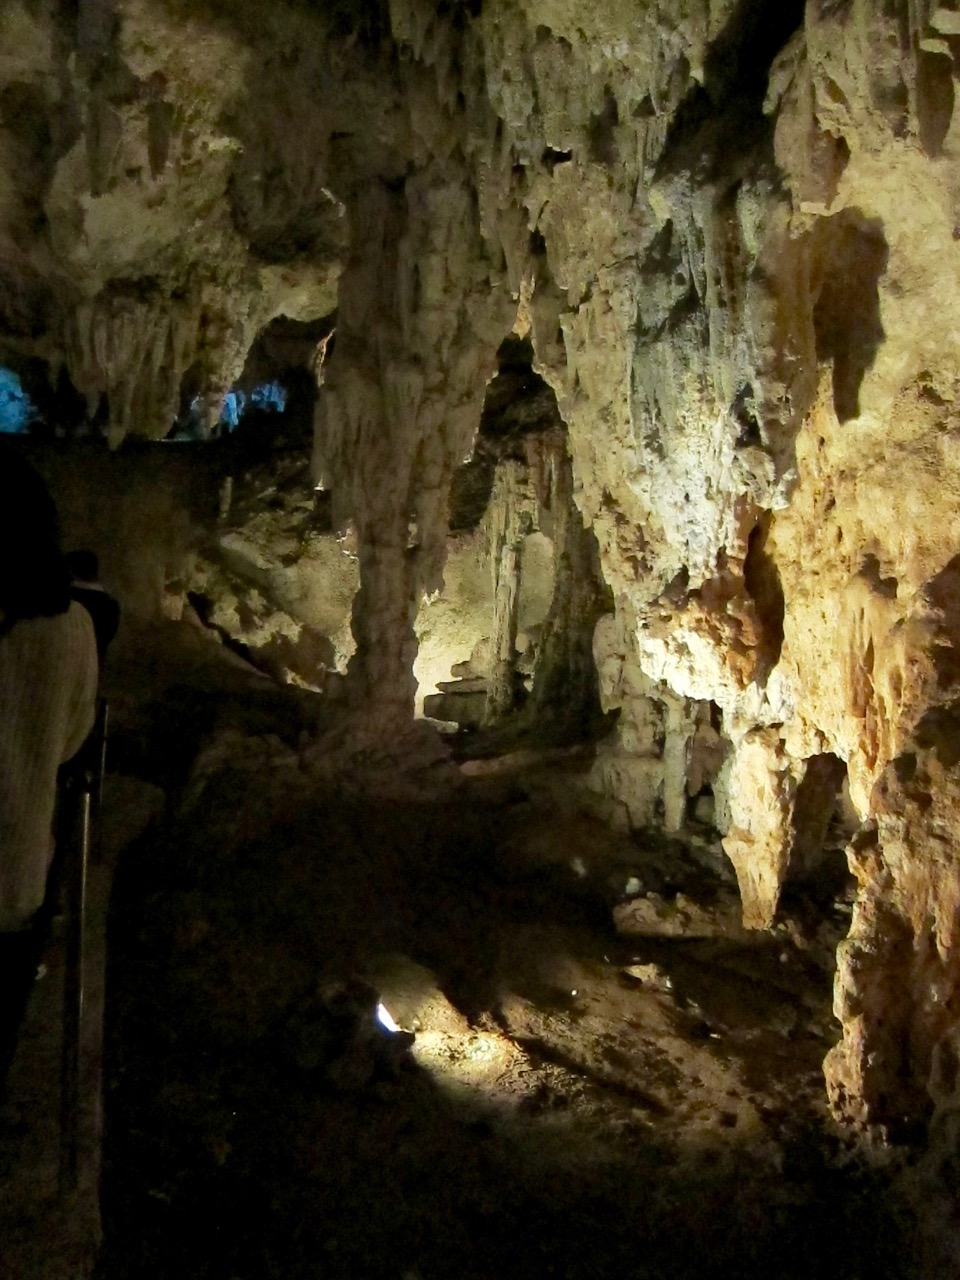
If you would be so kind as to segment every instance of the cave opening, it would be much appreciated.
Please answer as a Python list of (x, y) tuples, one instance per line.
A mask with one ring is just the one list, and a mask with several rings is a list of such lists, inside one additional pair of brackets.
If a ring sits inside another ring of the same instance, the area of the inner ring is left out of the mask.
[[(470, 456), (453, 473), (450, 495), (450, 531), (454, 538), (446, 566), (463, 614), (445, 622), (463, 646), (473, 625), (472, 644), (454, 661), (440, 651), (436, 614), (443, 601), (430, 601), (420, 613), (418, 669), (425, 715), (471, 734), (483, 728), (499, 743), (517, 735), (585, 742), (604, 728), (590, 649), (595, 618), (609, 606), (593, 540), (582, 527), (571, 500), (569, 451), (555, 393), (534, 368), (532, 338), (510, 334), (497, 350), (497, 372), (487, 386), (477, 434)], [(464, 575), (478, 566), (478, 553), (490, 586), (483, 589)], [(429, 668), (440, 669), (435, 692), (423, 691)], [(468, 621), (471, 599), (483, 609)]]
[(858, 832), (861, 822), (851, 802), (846, 764), (830, 752), (806, 760), (793, 802), (789, 854), (779, 909), (793, 924), (802, 920), (807, 959), (817, 958), (810, 971), (818, 970), (823, 994), (828, 995), (835, 981), (837, 948), (849, 931), (856, 895), (856, 881), (848, 863), (847, 850)]

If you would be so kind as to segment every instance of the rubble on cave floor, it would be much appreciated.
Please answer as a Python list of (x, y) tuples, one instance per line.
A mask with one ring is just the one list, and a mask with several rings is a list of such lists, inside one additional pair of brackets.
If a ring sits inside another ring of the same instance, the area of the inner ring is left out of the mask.
[[(168, 790), (167, 812), (126, 852), (117, 877), (112, 925), (106, 1108), (103, 1280), (125, 1277), (258, 1277), (727, 1276), (897, 1276), (902, 1255), (887, 1174), (864, 1166), (825, 1111), (820, 1063), (836, 1032), (830, 1016), (830, 983), (808, 921), (763, 935), (623, 936), (614, 927), (614, 908), (644, 875), (663, 900), (679, 885), (691, 901), (722, 889), (707, 857), (617, 832), (559, 802), (579, 766), (576, 754), (526, 752), (518, 769), (470, 771), (453, 763), (429, 729), (377, 750), (328, 725), (322, 748), (272, 732), (263, 705), (252, 727), (232, 724), (208, 731), (189, 777)], [(391, 1034), (376, 1018), (380, 1004), (402, 1029)]]

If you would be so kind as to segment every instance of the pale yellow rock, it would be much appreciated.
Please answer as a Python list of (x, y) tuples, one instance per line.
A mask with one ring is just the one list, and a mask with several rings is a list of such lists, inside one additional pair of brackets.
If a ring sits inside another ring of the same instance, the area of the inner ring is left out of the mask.
[(735, 745), (728, 778), (728, 801), (731, 824), (722, 844), (736, 871), (743, 907), (743, 924), (749, 928), (760, 929), (772, 926), (788, 866), (791, 840), (790, 826), (797, 785), (776, 729), (753, 730)]

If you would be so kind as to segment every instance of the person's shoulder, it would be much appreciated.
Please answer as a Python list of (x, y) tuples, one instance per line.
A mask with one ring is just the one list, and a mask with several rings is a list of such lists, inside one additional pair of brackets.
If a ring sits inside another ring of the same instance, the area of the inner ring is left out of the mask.
[(59, 628), (72, 643), (83, 647), (90, 646), (95, 647), (95, 637), (93, 625), (88, 611), (77, 600), (71, 600), (67, 612), (56, 616), (59, 621)]
[(45, 614), (28, 618), (18, 619), (10, 625), (9, 636), (28, 644), (44, 639), (54, 642), (60, 640), (65, 641), (72, 637), (89, 638), (93, 644), (93, 626), (88, 611), (77, 601), (71, 600), (67, 609), (59, 613), (50, 615)]
[(71, 598), (68, 610), (61, 616), (67, 619), (68, 623), (72, 626), (92, 630), (92, 626), (89, 613), (79, 601)]
[[(2, 639), (3, 655), (8, 662), (42, 666), (62, 662), (65, 655), (72, 651), (84, 651), (87, 646), (87, 639), (82, 630), (83, 623), (75, 617), (73, 611), (75, 606), (71, 603), (70, 608), (62, 613), (17, 619)], [(93, 643), (92, 634), (88, 643)]]

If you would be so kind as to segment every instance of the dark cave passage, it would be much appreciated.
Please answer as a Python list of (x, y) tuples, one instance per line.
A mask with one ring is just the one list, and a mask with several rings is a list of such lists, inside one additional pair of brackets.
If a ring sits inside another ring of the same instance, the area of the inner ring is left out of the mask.
[[(584, 767), (577, 753), (531, 754), (526, 767), (411, 767), (424, 741), (338, 761), (335, 735), (291, 768), (311, 702), (262, 698), (252, 719), (247, 695), (209, 688), (202, 699), (161, 700), (148, 722), (117, 733), (114, 764), (165, 782), (168, 808), (124, 854), (114, 888), (110, 927), (102, 1280), (416, 1276), (723, 1277), (770, 1274), (804, 1280), (860, 1274), (897, 1277), (897, 1241), (875, 1178), (851, 1158), (824, 1113), (819, 1065), (829, 1032), (828, 997), (815, 963), (783, 933), (767, 938), (617, 938), (608, 909), (628, 871), (710, 897), (712, 876), (677, 845), (643, 844), (562, 814), (563, 777)], [(412, 1045), (395, 1041), (373, 1017), (379, 999), (417, 1030)], [(162, 760), (192, 739), (201, 747), (196, 766), (175, 781)], [(575, 856), (587, 860), (586, 878), (570, 867)]]

